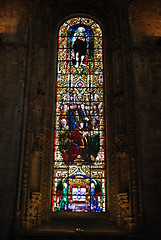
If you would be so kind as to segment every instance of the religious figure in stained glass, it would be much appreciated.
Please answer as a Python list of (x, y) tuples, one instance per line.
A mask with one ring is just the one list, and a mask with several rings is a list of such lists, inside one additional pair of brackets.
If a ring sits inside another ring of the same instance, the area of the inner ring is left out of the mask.
[(84, 27), (80, 27), (76, 30), (78, 31), (74, 33), (73, 42), (73, 59), (75, 59), (75, 66), (77, 69), (79, 65), (83, 65), (84, 63), (83, 64), (86, 55), (87, 49), (87, 44), (85, 36), (85, 29)]
[(54, 144), (53, 163), (52, 207), (52, 211), (96, 212), (106, 211), (106, 175), (105, 152), (105, 134), (104, 95), (103, 67), (102, 34), (100, 26), (90, 18), (77, 17), (79, 18), (73, 18), (65, 22), (59, 29), (58, 44), (58, 60), (57, 71), (55, 117)]

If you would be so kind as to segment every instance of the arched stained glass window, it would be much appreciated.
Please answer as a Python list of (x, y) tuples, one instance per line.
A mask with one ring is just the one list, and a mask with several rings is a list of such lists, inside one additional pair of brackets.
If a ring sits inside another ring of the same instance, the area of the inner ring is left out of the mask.
[(77, 212), (106, 212), (106, 172), (105, 149), (105, 126), (104, 103), (103, 59), (102, 38), (102, 31), (99, 25), (94, 21), (88, 18), (80, 17), (73, 18), (63, 23), (59, 30), (58, 43), (57, 73), (56, 90), (55, 120), (54, 137), (53, 166), (52, 201), (52, 212), (58, 211)]

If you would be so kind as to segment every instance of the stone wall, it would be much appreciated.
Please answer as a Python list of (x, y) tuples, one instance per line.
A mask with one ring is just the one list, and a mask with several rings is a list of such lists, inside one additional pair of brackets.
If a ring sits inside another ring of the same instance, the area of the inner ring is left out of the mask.
[(4, 236), (8, 233), (11, 226), (11, 222), (13, 221), (16, 201), (16, 191), (18, 168), (18, 162), (20, 154), (21, 137), (21, 133), (23, 110), (24, 88), (26, 69), (27, 41), (26, 19), (27, 7), (25, 4), (21, 4), (22, 1), (0, 1), (0, 36), (1, 40), (0, 53), (0, 101), (1, 108), (0, 109), (0, 120), (1, 124), (0, 137), (0, 147), (1, 151), (0, 158), (0, 235)]
[(160, 172), (161, 166), (161, 150), (161, 141), (160, 143), (161, 135), (161, 99), (160, 95), (161, 87), (161, 57), (160, 53), (161, 51), (160, 47), (150, 46), (146, 48), (135, 49), (135, 54), (134, 61), (135, 65), (136, 93), (135, 92), (136, 100), (137, 122), (138, 144), (138, 149), (142, 164), (143, 195), (144, 208), (145, 212), (145, 218), (149, 227), (149, 230), (155, 229), (155, 227), (160, 226), (161, 222), (161, 217), (157, 215), (161, 210), (160, 202), (161, 192), (160, 184), (161, 182)]
[(161, 221), (161, 217), (159, 213), (161, 213), (161, 207), (160, 203), (161, 195), (161, 176), (160, 174), (161, 166), (161, 98), (160, 94), (161, 88), (161, 45), (159, 45), (159, 41), (161, 34), (161, 30), (160, 26), (161, 22), (161, 1), (147, 1), (134, 1), (129, 10), (129, 15), (131, 31), (133, 52), (134, 73), (135, 79), (135, 98), (137, 122), (137, 133), (138, 155), (141, 161), (142, 175), (143, 202), (144, 214), (144, 219), (147, 225), (145, 225), (146, 231), (155, 234), (160, 231)]
[[(161, 46), (158, 46), (158, 39), (161, 35), (161, 2), (158, 0), (144, 0), (140, 1), (130, 1), (129, 10), (129, 20), (131, 31), (131, 36), (133, 53), (135, 98), (136, 115), (137, 137), (138, 157), (141, 162), (141, 176), (142, 182), (143, 200), (143, 208), (145, 225), (145, 229), (153, 234), (159, 231), (161, 223), (160, 215), (161, 209), (160, 204), (161, 190), (160, 186), (161, 148), (161, 99), (160, 95), (161, 89)], [(32, 10), (32, 1), (8, 0), (0, 0), (0, 37), (2, 41), (0, 44), (0, 87), (0, 100), (1, 104), (0, 113), (1, 128), (0, 139), (0, 146), (1, 150), (0, 159), (0, 236), (5, 237), (10, 231), (14, 217), (15, 211), (17, 188), (16, 190), (21, 141), (21, 133), (23, 118), (23, 110), (27, 61), (28, 55), (28, 24)]]

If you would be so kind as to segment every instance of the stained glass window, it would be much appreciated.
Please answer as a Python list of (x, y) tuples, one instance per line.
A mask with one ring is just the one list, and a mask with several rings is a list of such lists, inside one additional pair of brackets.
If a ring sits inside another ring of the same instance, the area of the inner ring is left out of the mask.
[(102, 31), (99, 25), (91, 19), (82, 17), (77, 18), (73, 18), (63, 23), (59, 30), (58, 41), (57, 75), (56, 88), (55, 122), (54, 129), (53, 171), (52, 196), (52, 212), (58, 211), (77, 212), (106, 212), (106, 172), (105, 149), (105, 127), (104, 94), (103, 64)]

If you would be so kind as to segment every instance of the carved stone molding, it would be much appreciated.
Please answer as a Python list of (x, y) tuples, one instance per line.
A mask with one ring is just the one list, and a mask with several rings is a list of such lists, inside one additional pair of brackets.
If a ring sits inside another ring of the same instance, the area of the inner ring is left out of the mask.
[(37, 192), (33, 192), (31, 195), (31, 197), (28, 204), (26, 220), (26, 228), (29, 229), (34, 226), (38, 225), (40, 223), (41, 211), (40, 213), (41, 201), (41, 193)]
[[(139, 210), (139, 205), (142, 201), (141, 196), (138, 191), (139, 191), (140, 187), (140, 181), (138, 177), (140, 171), (138, 162), (139, 160), (137, 154), (136, 130), (135, 104), (134, 99), (134, 89), (132, 63), (132, 52), (130, 40), (129, 35), (130, 35), (129, 24), (126, 18), (122, 18), (122, 35), (123, 43), (122, 47), (123, 51), (123, 61), (124, 83), (125, 96), (126, 110), (126, 123), (127, 141), (129, 160), (128, 162), (129, 166), (129, 195), (130, 211), (131, 225), (134, 229), (140, 225), (139, 213), (140, 209)], [(120, 14), (128, 17), (128, 9), (122, 9), (120, 13)]]
[(126, 136), (122, 134), (123, 135), (116, 135), (115, 139), (115, 143), (118, 149), (122, 151), (126, 148), (127, 148), (127, 137)]
[(120, 226), (124, 225), (123, 226), (128, 229), (129, 227), (129, 219), (130, 215), (129, 208), (129, 200), (128, 193), (121, 193), (117, 195), (118, 206), (118, 210), (117, 221), (118, 225)]

